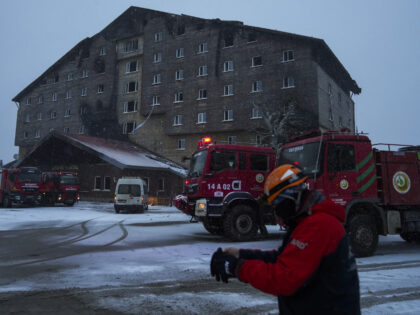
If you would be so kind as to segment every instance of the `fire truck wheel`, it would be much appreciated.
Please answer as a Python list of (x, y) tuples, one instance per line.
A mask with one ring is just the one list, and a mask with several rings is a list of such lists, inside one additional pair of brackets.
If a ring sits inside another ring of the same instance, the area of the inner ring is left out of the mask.
[(8, 196), (5, 196), (3, 199), (3, 207), (6, 208), (10, 208), (12, 206), (10, 200)]
[(206, 230), (211, 234), (218, 235), (223, 235), (224, 233), (222, 224), (217, 224), (217, 222), (209, 222), (208, 218), (204, 218), (203, 221), (203, 225)]
[(364, 215), (357, 214), (350, 218), (347, 228), (351, 246), (356, 257), (365, 257), (373, 255), (377, 247), (378, 243), (378, 234), (377, 229), (375, 223), (373, 219), (370, 215)]
[(237, 205), (233, 207), (232, 211), (228, 213), (224, 221), (223, 227), (225, 236), (232, 240), (237, 241), (247, 241), (255, 238), (258, 230), (258, 227), (256, 223), (256, 217), (254, 212), (250, 206), (244, 205)]
[(406, 241), (410, 243), (420, 243), (420, 233), (418, 232), (402, 232), (404, 233), (400, 233), (401, 238)]

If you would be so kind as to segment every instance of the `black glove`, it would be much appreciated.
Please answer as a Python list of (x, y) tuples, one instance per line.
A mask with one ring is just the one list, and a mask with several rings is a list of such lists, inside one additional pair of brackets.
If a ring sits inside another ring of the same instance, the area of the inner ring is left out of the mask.
[(214, 276), (217, 281), (221, 280), (226, 283), (228, 282), (228, 278), (235, 276), (235, 270), (237, 263), (238, 259), (231, 255), (224, 253), (221, 248), (218, 248), (216, 252), (213, 255), (211, 259), (210, 266), (211, 275)]

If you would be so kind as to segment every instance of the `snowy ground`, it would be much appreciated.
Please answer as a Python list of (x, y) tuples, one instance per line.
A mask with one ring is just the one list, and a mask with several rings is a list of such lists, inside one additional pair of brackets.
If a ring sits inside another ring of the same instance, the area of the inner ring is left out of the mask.
[[(228, 284), (217, 283), (209, 274), (209, 261), (212, 253), (219, 247), (235, 246), (250, 248), (270, 249), (279, 247), (283, 233), (276, 227), (269, 227), (270, 235), (268, 239), (245, 243), (233, 243), (207, 233), (199, 223), (190, 223), (189, 218), (174, 208), (154, 206), (145, 214), (114, 214), (112, 204), (81, 202), (73, 207), (26, 208), (0, 209), (0, 314), (163, 314), (273, 314), (277, 313), (277, 298), (262, 293), (234, 279)], [(407, 244), (398, 235), (381, 238), (379, 247), (375, 256), (358, 260), (363, 314), (420, 314), (420, 245)]]

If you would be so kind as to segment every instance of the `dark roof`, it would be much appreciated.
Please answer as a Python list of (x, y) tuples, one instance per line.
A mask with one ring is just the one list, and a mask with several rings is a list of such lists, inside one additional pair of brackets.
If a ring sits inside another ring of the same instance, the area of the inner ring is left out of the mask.
[(64, 134), (56, 132), (51, 132), (48, 136), (44, 137), (41, 142), (15, 164), (15, 168), (21, 166), (31, 155), (34, 152), (45, 143), (52, 138), (57, 138), (93, 155), (110, 164), (121, 169), (140, 169), (165, 170), (176, 174), (183, 177), (186, 175), (185, 169), (180, 165), (149, 150), (139, 145), (124, 141), (80, 135), (68, 134)]
[[(357, 94), (361, 94), (361, 89), (353, 79), (338, 59), (325, 42), (321, 39), (290, 33), (268, 29), (245, 25), (239, 21), (225, 21), (218, 19), (204, 19), (181, 14), (180, 15), (138, 7), (131, 6), (101, 31), (92, 37), (88, 37), (81, 41), (43, 73), (34, 81), (15, 96), (12, 100), (16, 102), (39, 82), (41, 81), (44, 76), (53, 72), (62, 64), (79, 52), (80, 49), (98, 36), (102, 36), (109, 40), (121, 39), (141, 34), (143, 33), (143, 22), (150, 18), (159, 17), (163, 17), (171, 19), (179, 18), (202, 23), (205, 22), (222, 26), (226, 26), (250, 29), (279, 36), (300, 39), (307, 41), (313, 47), (313, 56), (317, 63), (326, 70), (329, 75), (334, 78), (343, 89)], [(130, 30), (130, 34), (127, 34), (127, 30)]]

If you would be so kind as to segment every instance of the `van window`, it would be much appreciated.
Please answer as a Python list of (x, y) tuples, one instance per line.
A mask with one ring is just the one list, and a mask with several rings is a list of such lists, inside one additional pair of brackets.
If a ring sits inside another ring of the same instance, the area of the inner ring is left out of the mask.
[(118, 194), (129, 194), (135, 197), (137, 197), (141, 196), (141, 192), (140, 185), (128, 184), (120, 184), (118, 188)]

